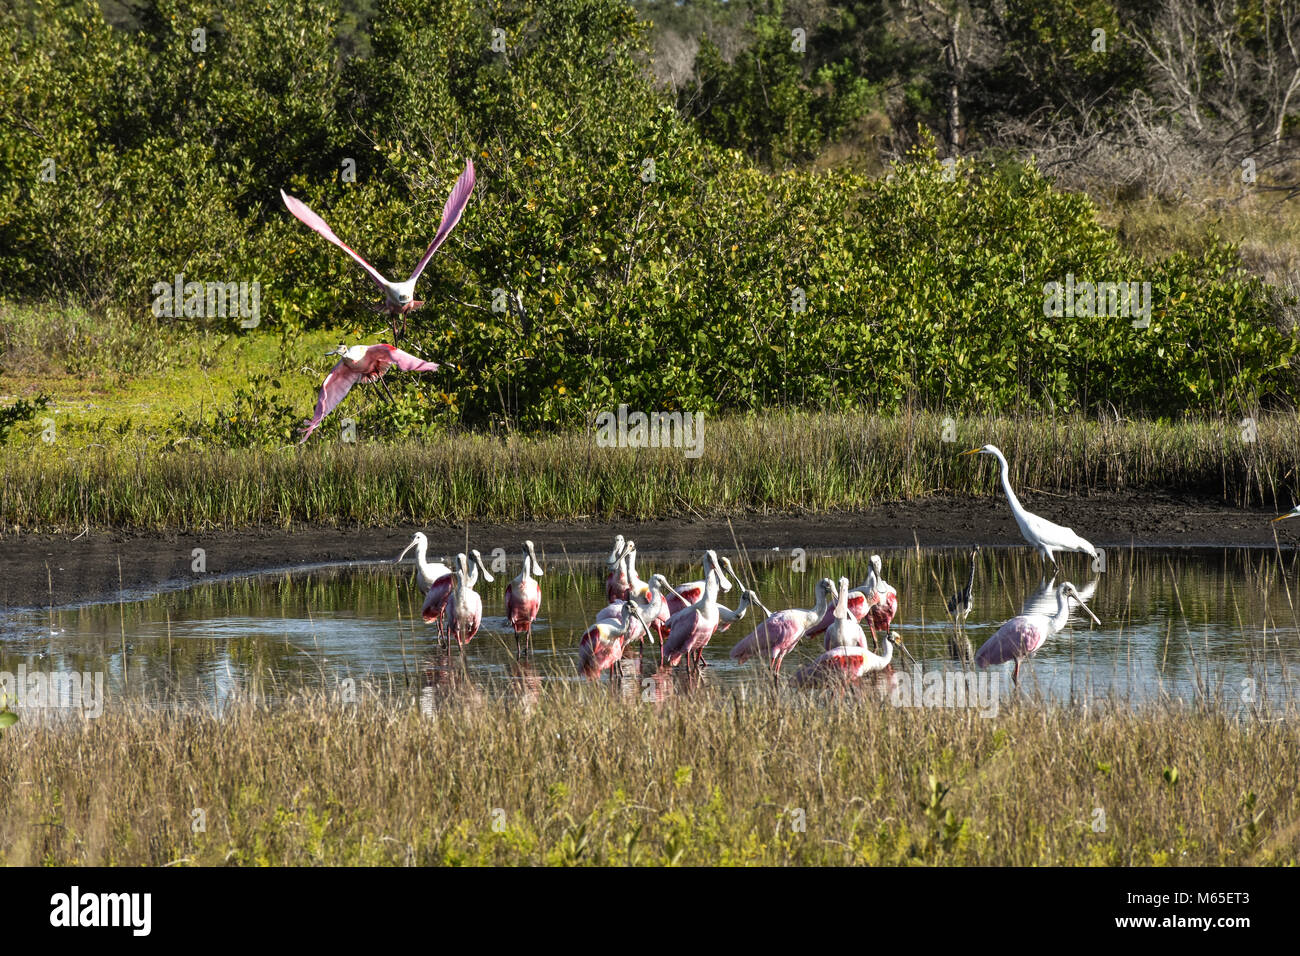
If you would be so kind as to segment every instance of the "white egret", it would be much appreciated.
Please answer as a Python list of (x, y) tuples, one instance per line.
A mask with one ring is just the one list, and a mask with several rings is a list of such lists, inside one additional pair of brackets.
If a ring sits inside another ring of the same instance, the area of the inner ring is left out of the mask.
[(1056, 567), (1055, 551), (1084, 552), (1097, 559), (1097, 552), (1093, 545), (1070, 529), (1053, 523), (1024, 509), (1009, 482), (1009, 467), (1006, 459), (1000, 450), (992, 444), (986, 444), (981, 447), (961, 453), (962, 455), (985, 454), (994, 456), (999, 461), (1001, 483), (1010, 507), (1023, 536), (1030, 545), (1034, 547), (1043, 559), (1045, 565), (1048, 560)]

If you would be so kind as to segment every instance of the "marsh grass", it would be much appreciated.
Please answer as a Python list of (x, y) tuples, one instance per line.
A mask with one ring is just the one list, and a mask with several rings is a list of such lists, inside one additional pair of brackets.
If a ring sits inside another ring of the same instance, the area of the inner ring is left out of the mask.
[(436, 442), (391, 444), (316, 441), (302, 448), (184, 450), (126, 440), (73, 450), (39, 443), (0, 449), (0, 526), (5, 531), (95, 528), (142, 530), (417, 524), (443, 521), (596, 519), (861, 510), (881, 502), (943, 493), (994, 494), (997, 474), (983, 459), (958, 458), (958, 451), (989, 441), (1006, 451), (1017, 487), (1074, 495), (1132, 489), (1160, 489), (1212, 495), (1239, 505), (1288, 509), (1300, 492), (1300, 429), (1295, 414), (1260, 416), (1254, 441), (1244, 440), (1242, 423), (1222, 420), (1150, 421), (1038, 416), (956, 418), (955, 441), (944, 441), (946, 416), (929, 412), (886, 417), (868, 413), (811, 413), (786, 411), (705, 420), (703, 457), (688, 460), (680, 449), (598, 448), (589, 432), (503, 437), (452, 431)]
[[(0, 812), (0, 862), (7, 864), (1097, 864), (1174, 865), (1294, 863), (1300, 846), (1300, 752), (1295, 715), (1230, 714), (1221, 707), (1128, 706), (1118, 701), (1064, 709), (1022, 696), (989, 720), (965, 710), (893, 709), (871, 695), (700, 692), (654, 705), (612, 694), (608, 688), (543, 681), (528, 693), (458, 695), (447, 691), (422, 710), (413, 695), (362, 692), (355, 705), (312, 691), (273, 708), (245, 699), (214, 713), (113, 702), (101, 718), (55, 726), (17, 725), (0, 735), (0, 775), (7, 791)], [(204, 831), (192, 828), (196, 808), (205, 811)]]

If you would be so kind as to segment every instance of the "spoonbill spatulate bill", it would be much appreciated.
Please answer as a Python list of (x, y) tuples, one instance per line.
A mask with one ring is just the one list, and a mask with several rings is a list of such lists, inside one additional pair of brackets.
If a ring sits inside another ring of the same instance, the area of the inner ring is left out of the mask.
[(281, 196), (288, 210), (298, 219), (354, 259), (376, 283), (384, 293), (384, 302), (374, 308), (394, 316), (404, 315), (422, 306), (425, 302), (414, 299), (415, 285), (433, 255), (445, 241), (461, 218), (475, 183), (474, 165), (471, 159), (452, 190), (445, 204), (441, 222), (434, 238), (408, 279), (398, 282), (390, 281), (353, 249), (341, 241), (325, 221), (301, 201), (281, 190)]
[(992, 444), (986, 444), (980, 447), (961, 453), (962, 455), (983, 454), (991, 455), (997, 459), (1000, 467), (1000, 480), (1009, 505), (1024, 538), (1041, 556), (1045, 564), (1049, 561), (1056, 567), (1055, 552), (1060, 551), (1087, 553), (1095, 559), (1098, 555), (1096, 549), (1087, 541), (1068, 528), (1053, 523), (1024, 509), (1010, 484), (1008, 462), (1000, 450)]
[(338, 405), (356, 382), (370, 383), (378, 382), (392, 364), (404, 371), (436, 371), (439, 364), (422, 360), (389, 344), (380, 343), (371, 346), (357, 345), (350, 348), (341, 345), (335, 350), (326, 354), (342, 356), (323, 382), (313, 416), (304, 426), (300, 444), (305, 441), (331, 411)]

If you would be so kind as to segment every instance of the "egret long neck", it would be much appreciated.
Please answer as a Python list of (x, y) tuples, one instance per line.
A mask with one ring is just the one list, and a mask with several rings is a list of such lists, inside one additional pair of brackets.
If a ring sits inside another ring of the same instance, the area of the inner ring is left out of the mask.
[(999, 451), (996, 456), (1000, 466), (1000, 478), (1003, 490), (1014, 513), (1019, 517), (1025, 512), (1009, 481), (1009, 465), (1004, 456)]

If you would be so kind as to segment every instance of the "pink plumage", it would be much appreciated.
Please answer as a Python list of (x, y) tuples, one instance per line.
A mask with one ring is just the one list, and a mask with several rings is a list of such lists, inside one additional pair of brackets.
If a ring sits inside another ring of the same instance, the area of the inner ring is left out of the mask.
[(541, 594), (540, 587), (536, 581), (531, 579), (525, 582), (511, 582), (506, 591), (506, 618), (516, 633), (528, 631), (536, 618), (541, 604)]
[(384, 292), (385, 300), (378, 308), (395, 316), (404, 315), (425, 304), (414, 299), (415, 284), (433, 255), (444, 242), (461, 218), (475, 184), (474, 167), (471, 159), (454, 186), (444, 206), (442, 218), (436, 235), (408, 279), (400, 282), (390, 281), (358, 253), (339, 239), (327, 222), (300, 200), (281, 190), (282, 199), (290, 213), (328, 241), (342, 250), (361, 266)]
[(447, 574), (437, 578), (426, 593), (426, 597), (421, 611), (422, 619), (427, 623), (442, 621), (448, 600), (451, 594), (453, 585), (453, 574)]
[(888, 632), (896, 615), (898, 607), (898, 600), (896, 592), (891, 588), (881, 593), (879, 601), (872, 605), (868, 613), (869, 620), (873, 630)]
[(756, 627), (753, 632), (736, 645), (730, 653), (732, 659), (743, 662), (755, 654), (766, 654), (775, 672), (779, 673), (783, 659), (813, 627), (827, 620), (833, 620), (833, 607), (828, 606), (833, 584), (829, 579), (822, 579), (817, 586), (818, 605), (812, 609), (795, 609), (785, 610), (770, 616)]
[(477, 633), (481, 624), (482, 616), (482, 599), (474, 590), (465, 589), (463, 596), (450, 602), (448, 609), (448, 629), (461, 645), (469, 643)]
[(467, 160), (467, 166), (458, 179), (444, 205), (443, 213), (439, 228), (433, 240), (420, 260), (408, 281), (413, 281), (421, 275), (433, 255), (445, 241), (460, 219), (467, 204), (475, 184), (475, 172), (472, 160)]
[(704, 592), (704, 582), (699, 581), (689, 583), (676, 589), (676, 594), (668, 593), (667, 598), (667, 609), (670, 616), (699, 601)]
[(370, 346), (355, 346), (339, 353), (342, 357), (328, 375), (322, 385), (313, 416), (304, 426), (300, 444), (305, 441), (331, 411), (338, 405), (357, 382), (370, 383), (378, 381), (393, 364), (403, 371), (435, 371), (439, 366), (435, 363), (422, 360), (389, 344), (381, 343)]
[(730, 653), (732, 659), (743, 662), (754, 654), (765, 654), (777, 672), (785, 655), (796, 646), (806, 630), (803, 619), (804, 612), (797, 610), (784, 610), (768, 618), (757, 626), (754, 631), (735, 646)]
[(1021, 659), (1034, 653), (1045, 643), (1047, 635), (1046, 627), (1042, 625), (1043, 618), (1025, 617), (1016, 617), (1003, 624), (991, 638), (981, 646), (976, 655), (976, 666), (983, 668)]
[(715, 612), (711, 617), (703, 610), (684, 609), (671, 618), (669, 636), (663, 643), (663, 655), (668, 664), (675, 666), (683, 656), (698, 658), (716, 630), (719, 621)]
[(1072, 583), (1066, 581), (1056, 589), (1057, 607), (1055, 614), (1034, 613), (1017, 615), (1001, 626), (990, 639), (982, 645), (976, 655), (975, 662), (980, 669), (1014, 660), (1013, 681), (1018, 682), (1019, 669), (1024, 658), (1032, 655), (1041, 648), (1049, 636), (1061, 630), (1069, 620), (1071, 597), (1095, 623), (1100, 623)]

